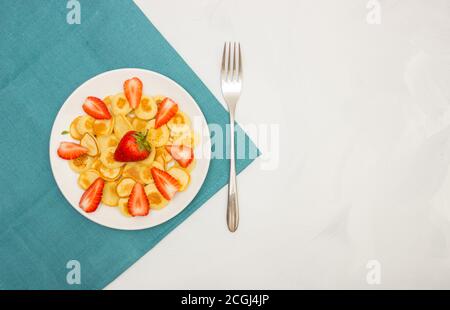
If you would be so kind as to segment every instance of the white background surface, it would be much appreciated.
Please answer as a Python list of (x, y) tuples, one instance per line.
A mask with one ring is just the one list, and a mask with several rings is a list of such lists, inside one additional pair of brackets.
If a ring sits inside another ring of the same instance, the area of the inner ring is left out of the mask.
[[(199, 289), (406, 288), (450, 288), (450, 110), (450, 0), (381, 0), (381, 25), (367, 24), (366, 17), (369, 11), (366, 0), (319, 1), (283, 0), (274, 1), (202, 0), (135, 0), (142, 10), (220, 100), (219, 65), (224, 40), (240, 40), (244, 54), (245, 86), (237, 111), (237, 121), (243, 124), (278, 124), (280, 132), (278, 169), (262, 171), (260, 158), (238, 177), (242, 223), (237, 233), (228, 233), (225, 222), (226, 190), (222, 190), (153, 249), (106, 288), (111, 289), (143, 288), (148, 289)], [(374, 259), (381, 263), (381, 285), (369, 285), (366, 280), (367, 262)], [(258, 143), (264, 154), (277, 149), (277, 140), (271, 147)]]

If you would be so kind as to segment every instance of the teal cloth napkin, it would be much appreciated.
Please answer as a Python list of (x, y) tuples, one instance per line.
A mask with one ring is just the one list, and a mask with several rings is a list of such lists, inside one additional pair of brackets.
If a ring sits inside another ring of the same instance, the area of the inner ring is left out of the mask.
[[(224, 127), (228, 119), (227, 112), (196, 75), (131, 0), (112, 1), (108, 0), (81, 1), (81, 25), (70, 25), (66, 23), (67, 1), (55, 0), (2, 0), (0, 15), (0, 114), (2, 118), (0, 122), (0, 168), (1, 207), (0, 212), (0, 289), (101, 289), (118, 276), (182, 222), (228, 182), (228, 164), (226, 160), (213, 159), (205, 182), (200, 192), (188, 207), (172, 220), (153, 228), (139, 231), (123, 231), (106, 228), (89, 221), (72, 208), (59, 191), (51, 173), (48, 150), (51, 127), (58, 111), (62, 104), (75, 88), (88, 79), (104, 71), (126, 67), (143, 68), (159, 72), (175, 80), (191, 94), (200, 106), (208, 122), (218, 124)], [(69, 285), (66, 281), (66, 263), (71, 260), (78, 260), (81, 265), (81, 285)], [(242, 171), (253, 159), (245, 158), (237, 161), (237, 170)], [(246, 136), (246, 148), (256, 148)], [(225, 204), (217, 207), (225, 208)]]

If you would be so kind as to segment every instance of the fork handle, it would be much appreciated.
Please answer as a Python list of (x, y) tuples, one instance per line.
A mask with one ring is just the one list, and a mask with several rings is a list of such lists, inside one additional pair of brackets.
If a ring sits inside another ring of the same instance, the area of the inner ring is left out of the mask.
[(239, 222), (239, 216), (238, 199), (236, 181), (235, 157), (234, 142), (234, 113), (230, 110), (230, 170), (228, 192), (227, 217), (227, 222), (228, 228), (230, 232), (234, 232), (237, 230)]

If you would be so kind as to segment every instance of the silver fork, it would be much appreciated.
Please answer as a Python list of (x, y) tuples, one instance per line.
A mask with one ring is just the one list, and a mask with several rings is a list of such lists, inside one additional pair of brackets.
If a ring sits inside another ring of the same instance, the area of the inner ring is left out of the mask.
[(242, 86), (242, 67), (240, 43), (236, 43), (226, 42), (224, 45), (221, 72), (221, 87), (223, 96), (228, 106), (230, 122), (230, 170), (228, 191), (227, 220), (228, 229), (233, 233), (237, 230), (239, 222), (239, 217), (238, 198), (236, 182), (235, 158), (234, 141), (234, 131), (235, 113), (236, 105), (240, 95)]

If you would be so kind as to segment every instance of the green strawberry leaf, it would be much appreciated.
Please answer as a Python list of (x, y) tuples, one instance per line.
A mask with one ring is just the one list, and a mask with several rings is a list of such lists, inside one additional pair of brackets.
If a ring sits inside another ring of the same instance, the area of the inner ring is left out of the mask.
[(139, 151), (143, 151), (145, 150), (149, 152), (151, 152), (151, 147), (146, 138), (147, 138), (148, 130), (145, 133), (141, 132), (137, 132), (133, 135), (136, 140), (138, 147)]
[(69, 134), (69, 131), (65, 130), (61, 132), (61, 135), (65, 135)]

